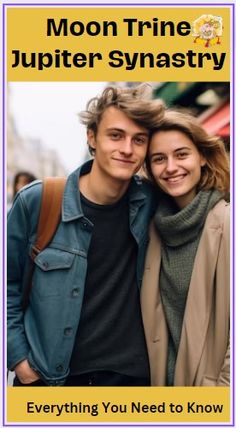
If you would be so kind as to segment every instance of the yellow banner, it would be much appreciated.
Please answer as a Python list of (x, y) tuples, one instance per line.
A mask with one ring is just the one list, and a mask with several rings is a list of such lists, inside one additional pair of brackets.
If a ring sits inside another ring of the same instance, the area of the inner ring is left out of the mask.
[(30, 423), (61, 423), (65, 422), (90, 423), (149, 423), (171, 422), (212, 423), (225, 423), (230, 422), (230, 389), (226, 387), (175, 387), (171, 388), (157, 387), (141, 387), (137, 388), (131, 387), (59, 387), (7, 387), (7, 422)]
[(7, 69), (9, 81), (202, 81), (230, 81), (230, 21), (231, 7), (163, 7), (16, 7), (6, 7), (7, 36)]

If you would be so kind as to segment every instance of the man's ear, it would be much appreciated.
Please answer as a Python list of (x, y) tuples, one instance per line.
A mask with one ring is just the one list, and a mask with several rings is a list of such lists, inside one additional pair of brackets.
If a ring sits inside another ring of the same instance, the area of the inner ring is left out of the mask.
[(94, 131), (90, 129), (88, 129), (87, 132), (87, 139), (89, 147), (90, 147), (95, 150), (96, 148), (96, 140)]

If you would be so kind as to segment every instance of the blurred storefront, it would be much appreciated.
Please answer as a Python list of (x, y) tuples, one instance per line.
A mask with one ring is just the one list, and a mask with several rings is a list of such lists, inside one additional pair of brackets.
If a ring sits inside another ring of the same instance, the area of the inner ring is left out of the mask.
[(200, 82), (196, 83), (188, 82), (169, 82), (158, 85), (160, 86), (154, 88), (154, 97), (163, 99), (167, 106), (168, 107), (189, 109), (198, 119), (198, 120), (210, 135), (218, 135), (223, 139), (228, 149), (229, 149), (230, 137), (230, 86), (229, 82)]
[(225, 143), (228, 150), (230, 146), (230, 106), (229, 99), (218, 104), (212, 108), (207, 109), (199, 118), (203, 126), (207, 132), (211, 135), (217, 135), (223, 139)]

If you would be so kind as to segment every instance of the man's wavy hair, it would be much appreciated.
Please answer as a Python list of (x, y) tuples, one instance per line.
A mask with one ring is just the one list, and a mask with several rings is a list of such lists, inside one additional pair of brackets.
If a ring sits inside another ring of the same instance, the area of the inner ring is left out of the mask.
[[(192, 114), (176, 110), (166, 110), (162, 121), (153, 128), (151, 132), (151, 138), (156, 133), (162, 131), (167, 131), (176, 130), (182, 132), (193, 142), (200, 154), (202, 154), (206, 161), (206, 164), (201, 169), (201, 178), (198, 186), (198, 190), (202, 190), (217, 189), (222, 192), (227, 196), (230, 186), (230, 177), (229, 158), (223, 142), (219, 137), (213, 136), (209, 136), (207, 133)], [(147, 153), (145, 165), (149, 177), (154, 183), (155, 181), (152, 175), (150, 161)]]
[[(146, 84), (142, 84), (131, 88), (109, 87), (105, 88), (101, 95), (93, 98), (87, 103), (86, 110), (81, 112), (79, 116), (81, 121), (87, 128), (87, 130), (92, 130), (96, 136), (99, 124), (106, 109), (112, 106), (118, 109), (126, 114), (128, 118), (132, 120), (137, 124), (147, 129), (148, 131), (162, 119), (164, 112), (164, 103), (160, 100), (156, 100), (152, 99), (152, 89), (150, 85)], [(89, 146), (90, 155), (95, 155), (95, 150)]]

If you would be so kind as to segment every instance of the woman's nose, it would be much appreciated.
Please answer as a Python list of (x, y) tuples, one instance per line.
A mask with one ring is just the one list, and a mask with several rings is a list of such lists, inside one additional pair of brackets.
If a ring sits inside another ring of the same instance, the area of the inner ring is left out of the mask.
[(167, 161), (166, 167), (166, 171), (170, 173), (173, 173), (171, 172), (176, 171), (177, 167), (175, 159), (171, 157), (169, 157)]

